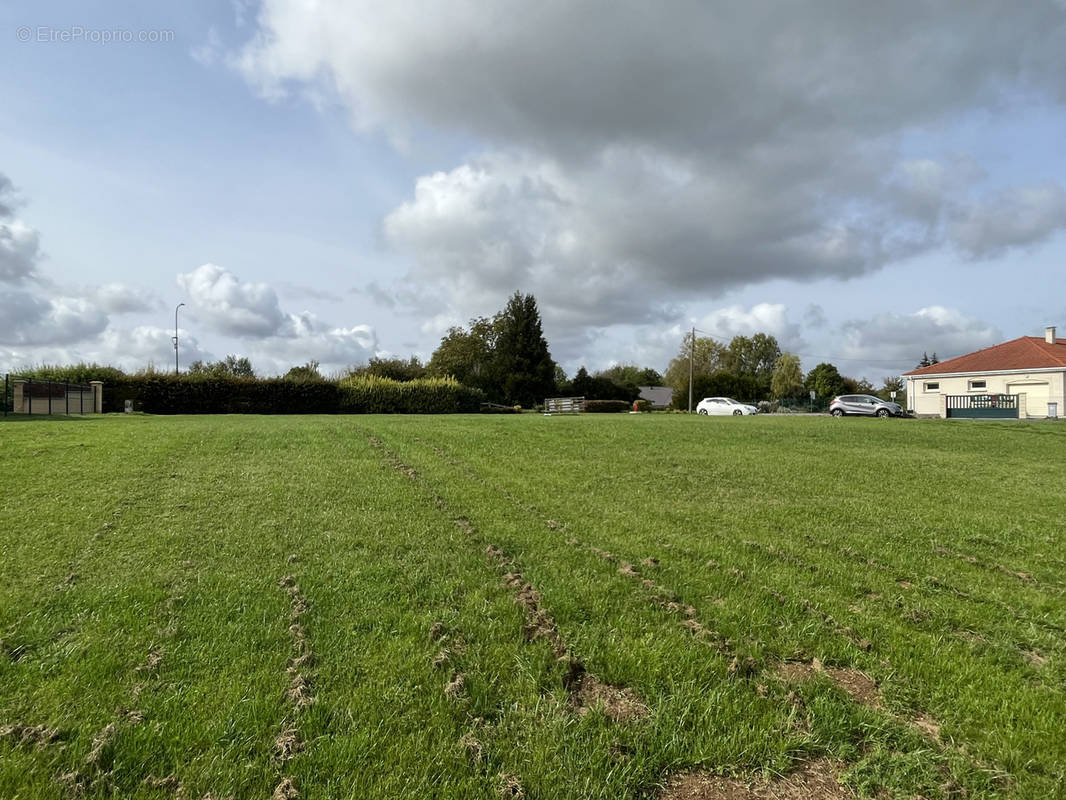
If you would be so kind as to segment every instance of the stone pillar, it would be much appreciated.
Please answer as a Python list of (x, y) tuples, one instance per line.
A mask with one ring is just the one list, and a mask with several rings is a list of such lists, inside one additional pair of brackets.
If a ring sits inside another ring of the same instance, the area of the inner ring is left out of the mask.
[(102, 396), (103, 382), (99, 381), (90, 381), (90, 386), (92, 390), (94, 413), (102, 413)]
[(1023, 392), (1018, 395), (1018, 419), (1024, 420), (1028, 418), (1027, 399), (1027, 394)]
[(24, 392), (25, 380), (13, 380), (13, 396), (12, 413), (24, 413), (23, 407), (24, 401)]
[(945, 419), (948, 417), (947, 408), (947, 396), (944, 394), (939, 394), (939, 414), (940, 418)]

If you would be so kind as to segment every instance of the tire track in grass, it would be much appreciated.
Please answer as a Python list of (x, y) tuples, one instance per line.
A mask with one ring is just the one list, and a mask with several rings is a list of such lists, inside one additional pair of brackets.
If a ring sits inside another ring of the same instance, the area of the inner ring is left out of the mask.
[[(761, 669), (754, 659), (738, 651), (733, 642), (702, 622), (695, 608), (684, 602), (676, 592), (643, 576), (632, 562), (622, 560), (602, 548), (571, 536), (564, 541), (570, 546), (583, 549), (601, 559), (619, 563), (617, 573), (636, 582), (651, 593), (651, 600), (667, 612), (683, 616), (679, 624), (691, 631), (698, 640), (709, 645), (725, 657), (731, 658), (728, 672), (742, 678), (768, 677), (793, 683), (804, 682), (817, 675), (824, 675), (854, 702), (876, 711), (895, 722), (916, 730), (939, 746), (941, 752), (950, 751), (964, 755), (974, 767), (997, 780), (1002, 780), (1003, 772), (980, 761), (962, 749), (943, 742), (939, 737), (940, 724), (923, 711), (911, 716), (896, 714), (883, 706), (877, 683), (866, 673), (851, 667), (825, 667), (817, 657), (807, 661), (780, 660)], [(566, 524), (549, 517), (534, 506), (480, 475), (474, 469), (435, 444), (415, 436), (414, 440), (475, 481), (509, 499), (518, 509), (537, 516), (550, 531), (566, 530)], [(760, 585), (759, 589), (782, 605), (794, 605), (827, 626), (830, 632), (843, 638), (862, 652), (870, 652), (874, 643), (837, 621), (835, 617), (804, 598), (794, 601), (772, 587)], [(725, 571), (739, 582), (748, 580), (743, 570), (723, 566), (712, 559), (706, 566)], [(658, 559), (648, 558), (643, 561), (646, 566), (657, 566)], [(758, 689), (762, 694), (766, 689), (760, 684)]]
[[(953, 639), (969, 644), (976, 638), (1008, 658), (1016, 660), (1020, 665), (1024, 662), (1038, 670), (1046, 664), (1045, 645), (1021, 640), (1012, 635), (1009, 644), (987, 638), (1003, 636), (1003, 632), (994, 627), (980, 626), (984, 633), (959, 628), (957, 623), (950, 617), (950, 609), (939, 615), (925, 615), (917, 613), (888, 614), (880, 606), (872, 610), (876, 615), (887, 616), (916, 630), (929, 633), (924, 624), (928, 618), (937, 620)], [(856, 597), (870, 595), (864, 584), (857, 584), (835, 575), (824, 567), (804, 561), (793, 553), (778, 546), (743, 540), (743, 545), (766, 559), (776, 560), (815, 575), (821, 575), (829, 579), (843, 582), (843, 587)], [(999, 608), (998, 602), (991, 599), (984, 600), (957, 588), (933, 576), (915, 577), (915, 583), (898, 578), (899, 571), (868, 558), (861, 564), (891, 572), (895, 577), (893, 581), (902, 588), (923, 590), (936, 597), (952, 596)], [(1053, 650), (1058, 652), (1062, 645), (1062, 638), (1053, 632), (1046, 632), (1054, 641)], [(849, 609), (851, 614), (868, 615), (871, 611), (852, 605)], [(862, 649), (869, 649), (868, 639), (856, 643)], [(846, 547), (841, 552), (846, 555), (858, 552)], [(1036, 621), (1018, 620), (1033, 625)], [(1008, 614), (1014, 610), (1007, 606)], [(824, 613), (815, 609), (814, 613)], [(881, 595), (874, 593), (879, 600)], [(814, 540), (808, 535), (808, 541)], [(831, 615), (826, 621), (832, 621)]]
[[(675, 591), (651, 581), (640, 574), (632, 562), (622, 560), (618, 569), (619, 574), (638, 582), (651, 593), (651, 600), (670, 614), (681, 613), (684, 618), (679, 624), (690, 631), (699, 641), (710, 645), (724, 656), (731, 658), (730, 672), (745, 675), (753, 674), (756, 670), (754, 662), (750, 655), (737, 652), (734, 643), (698, 618), (694, 607), (683, 601)], [(416, 436), (414, 440), (429, 449), (452, 466), (462, 471), (473, 480), (505, 497), (521, 510), (539, 517), (550, 530), (556, 531), (566, 527), (563, 523), (550, 518), (535, 506), (523, 500), (508, 490), (485, 478), (470, 466), (435, 444)], [(831, 615), (821, 611), (808, 601), (795, 601), (797, 605), (827, 625), (830, 633), (842, 637), (861, 650), (870, 651), (870, 641), (859, 636), (849, 627), (840, 625)], [(587, 551), (602, 559), (610, 561), (618, 560), (615, 555), (593, 544), (584, 542), (572, 536), (565, 540), (568, 545)], [(724, 568), (714, 559), (706, 564), (741, 582), (745, 577), (744, 571), (735, 568)], [(781, 594), (767, 587), (759, 587), (764, 593), (781, 598)], [(645, 559), (656, 563), (658, 559)]]
[[(494, 775), (490, 764), (491, 756), (483, 741), (491, 729), (491, 724), (467, 711), (464, 715), (466, 731), (458, 738), (458, 745), (466, 755), (474, 771), (488, 784), (494, 784), (502, 798), (524, 798), (525, 791), (517, 775), (507, 772), (500, 772)], [(447, 630), (442, 622), (437, 621), (432, 624), (429, 631), (429, 639), (441, 648), (431, 660), (432, 668), (444, 670), (448, 677), (443, 685), (443, 695), (456, 706), (465, 707), (468, 698), (467, 689), (467, 675), (462, 660), (467, 648), (467, 640), (460, 630)]]
[(279, 771), (278, 781), (271, 800), (296, 800), (299, 794), (294, 780), (285, 774), (287, 764), (306, 747), (300, 737), (298, 727), (299, 718), (316, 700), (313, 690), (315, 679), (314, 670), (315, 656), (302, 621), (303, 615), (308, 611), (308, 604), (294, 575), (288, 574), (277, 581), (278, 586), (286, 592), (290, 599), (289, 630), (292, 654), (286, 662), (286, 672), (289, 683), (285, 693), (285, 699), (289, 709), (282, 723), (280, 732), (273, 743), (274, 759)]
[[(568, 697), (568, 705), (575, 713), (583, 714), (593, 707), (600, 707), (608, 717), (620, 723), (648, 715), (649, 709), (633, 689), (605, 684), (587, 670), (579, 657), (574, 654), (539, 592), (524, 576), (518, 563), (501, 548), (485, 538), (468, 518), (453, 511), (441, 495), (412, 467), (408, 465), (377, 436), (367, 433), (368, 442), (382, 454), (389, 465), (425, 490), (436, 508), (449, 517), (454, 525), (481, 548), (490, 566), (500, 573), (503, 586), (510, 590), (524, 617), (523, 636), (528, 643), (543, 639), (548, 645), (552, 654), (563, 669), (562, 683)], [(518, 799), (526, 795), (519, 776), (504, 772), (497, 776), (498, 791), (501, 797)], [(463, 736), (459, 743), (477, 764), (485, 761), (484, 745), (471, 733)], [(445, 694), (453, 698), (459, 697), (464, 690), (465, 676), (457, 671), (444, 686)], [(447, 664), (448, 654), (444, 650), (433, 659), (436, 666)], [(470, 718), (474, 730), (480, 726), (480, 720)], [(440, 635), (440, 631), (431, 630), (431, 637)]]
[[(93, 735), (89, 752), (79, 768), (55, 775), (55, 782), (73, 797), (80, 797), (87, 793), (103, 791), (113, 795), (120, 791), (112, 777), (117, 745), (123, 732), (146, 721), (144, 713), (136, 707), (143, 694), (157, 675), (164, 660), (165, 644), (177, 634), (179, 622), (179, 607), (187, 587), (186, 576), (182, 574), (170, 581), (164, 606), (165, 612), (164, 625), (156, 630), (157, 640), (148, 650), (142, 663), (133, 668), (134, 683), (128, 694), (128, 702), (116, 708), (113, 719)], [(180, 787), (173, 775), (163, 779), (148, 776), (142, 783), (151, 786), (161, 785)], [(187, 568), (191, 562), (183, 562), (182, 567)]]
[[(1060, 636), (1066, 633), (1066, 627), (1028, 614), (1022, 610), (998, 598), (988, 597), (962, 589), (950, 582), (931, 576), (922, 581), (915, 577), (912, 570), (893, 563), (888, 563), (866, 555), (852, 547), (844, 545), (835, 546), (829, 541), (806, 534), (802, 537), (808, 544), (838, 555), (854, 562), (885, 572), (891, 572), (896, 583), (906, 582), (913, 586), (927, 588), (923, 584), (927, 583), (933, 588), (929, 590), (937, 594), (944, 591), (973, 603), (992, 606), (1007, 613), (1017, 622), (1042, 628), (1049, 632)], [(914, 580), (907, 581), (908, 576)]]
[[(728, 672), (740, 678), (749, 678), (759, 675), (778, 675), (782, 665), (797, 662), (779, 662), (762, 671), (754, 658), (740, 649), (728, 638), (700, 620), (698, 612), (692, 605), (685, 603), (675, 591), (644, 576), (635, 565), (598, 546), (571, 536), (565, 540), (567, 545), (584, 550), (605, 561), (618, 563), (617, 573), (637, 583), (650, 593), (650, 600), (669, 614), (680, 616), (679, 625), (689, 631), (702, 644), (709, 646), (729, 661)], [(817, 672), (823, 672), (856, 703), (883, 711), (869, 676), (853, 668), (836, 668), (825, 672), (816, 657), (811, 663), (818, 665)], [(852, 629), (837, 622), (833, 616), (821, 610), (805, 599), (791, 601), (778, 591), (766, 586), (758, 586), (759, 590), (783, 605), (791, 603), (824, 624), (830, 632), (845, 639), (866, 653), (873, 647), (869, 640), (861, 637)], [(507, 490), (494, 484), (441, 448), (416, 437), (418, 442), (429, 448), (448, 463), (466, 473), (470, 478), (508, 498), (519, 509), (539, 517), (550, 530), (564, 529), (566, 525), (548, 517), (531, 504), (525, 502)], [(741, 569), (724, 567), (713, 559), (706, 565), (724, 572), (739, 582), (746, 582), (746, 575)], [(643, 566), (654, 567), (659, 563), (657, 558), (649, 557), (640, 562)], [(766, 690), (759, 685), (760, 694)]]
[[(941, 753), (956, 753), (963, 756), (978, 770), (988, 776), (998, 785), (1005, 785), (1006, 773), (970, 754), (965, 748), (942, 740), (940, 736), (940, 723), (927, 713), (918, 711), (908, 714), (897, 714), (884, 706), (879, 684), (869, 674), (851, 666), (826, 666), (818, 657), (808, 659), (785, 659), (768, 665), (759, 673), (763, 677), (771, 677), (790, 685), (802, 684), (823, 675), (855, 703), (873, 710), (893, 721), (916, 730), (937, 745)], [(812, 617), (824, 623), (831, 632), (846, 639), (862, 651), (869, 652), (873, 647), (869, 639), (857, 639), (855, 630), (839, 623), (833, 615), (819, 608), (805, 598), (792, 599), (770, 586), (759, 585), (760, 589), (780, 605), (797, 607)], [(725, 570), (740, 582), (749, 581), (745, 571), (725, 567), (713, 560), (706, 565), (719, 570)], [(789, 558), (784, 560), (790, 566), (812, 572), (818, 568), (797, 558)], [(788, 700), (801, 709), (804, 703), (790, 691)], [(633, 576), (633, 565), (623, 563), (620, 573)], [(731, 665), (731, 672), (738, 663), (735, 658)], [(758, 688), (761, 694), (766, 688), (761, 684)]]
[[(951, 596), (968, 604), (992, 608), (1002, 612), (1013, 622), (1039, 629), (1054, 642), (1052, 649), (1059, 652), (1066, 644), (1066, 628), (1056, 623), (1035, 617), (997, 598), (985, 596), (959, 588), (950, 582), (931, 575), (919, 578), (896, 566), (865, 556), (860, 552), (848, 546), (835, 547), (829, 542), (807, 534), (803, 538), (811, 545), (829, 551), (868, 567), (891, 574), (893, 582), (905, 590), (916, 589), (936, 597)], [(1005, 652), (1016, 652), (1034, 667), (1042, 667), (1047, 663), (1045, 645), (1015, 639), (1010, 647), (999, 646)], [(968, 642), (974, 634), (983, 641), (989, 641), (985, 636), (967, 631), (953, 631), (953, 635)], [(1000, 631), (990, 631), (991, 635), (997, 635)], [(872, 599), (880, 599), (879, 594)]]

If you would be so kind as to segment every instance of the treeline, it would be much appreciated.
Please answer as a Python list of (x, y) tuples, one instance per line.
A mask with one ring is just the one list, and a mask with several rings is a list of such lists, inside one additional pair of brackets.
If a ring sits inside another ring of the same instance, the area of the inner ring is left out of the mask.
[(683, 409), (688, 407), (690, 368), (692, 376), (692, 396), (694, 404), (706, 396), (727, 396), (745, 402), (768, 400), (807, 406), (810, 402), (810, 393), (815, 392), (814, 406), (826, 407), (833, 397), (840, 394), (873, 394), (888, 400), (892, 391), (902, 392), (904, 382), (900, 376), (885, 376), (881, 388), (875, 388), (869, 381), (843, 376), (835, 365), (827, 362), (819, 363), (804, 376), (799, 356), (782, 351), (775, 337), (762, 333), (751, 336), (735, 336), (728, 344), (706, 337), (695, 337), (690, 333), (685, 336), (678, 355), (669, 363), (664, 380), (673, 390), (673, 407)]
[[(504, 407), (534, 408), (551, 396), (582, 396), (591, 401), (631, 405), (643, 386), (670, 386), (675, 410), (688, 408), (690, 381), (693, 404), (708, 396), (725, 396), (751, 403), (772, 399), (781, 403), (808, 406), (813, 391), (815, 407), (825, 407), (833, 396), (844, 393), (877, 394), (887, 399), (891, 391), (901, 392), (904, 383), (899, 376), (886, 377), (882, 387), (843, 376), (832, 363), (820, 363), (804, 375), (798, 355), (782, 351), (775, 337), (764, 333), (735, 337), (728, 343), (687, 333), (665, 373), (631, 364), (614, 366), (591, 374), (583, 365), (571, 379), (552, 359), (534, 297), (516, 292), (494, 317), (476, 317), (466, 326), (450, 327), (426, 364), (418, 358), (376, 357), (337, 376), (323, 376), (317, 360), (293, 367), (282, 378), (257, 378), (248, 358), (232, 355), (216, 362), (194, 361), (181, 376), (166, 375), (150, 369), (131, 375), (109, 366), (38, 367), (27, 374), (33, 377), (73, 382), (104, 381), (105, 411), (121, 411), (125, 400), (132, 400), (138, 409), (155, 413), (439, 413), (476, 410), (483, 403)], [(623, 406), (599, 405), (598, 410)]]

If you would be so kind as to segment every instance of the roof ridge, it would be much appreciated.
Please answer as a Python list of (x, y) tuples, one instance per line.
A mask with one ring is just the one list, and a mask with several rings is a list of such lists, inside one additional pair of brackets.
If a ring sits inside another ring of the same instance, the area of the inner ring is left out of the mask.
[(1023, 335), (1015, 338), (923, 367), (918, 367), (902, 374), (909, 376), (945, 375), (969, 372), (993, 372), (1006, 370), (1062, 368), (1066, 366), (1066, 339), (1056, 338), (1055, 343), (1048, 343), (1043, 337)]

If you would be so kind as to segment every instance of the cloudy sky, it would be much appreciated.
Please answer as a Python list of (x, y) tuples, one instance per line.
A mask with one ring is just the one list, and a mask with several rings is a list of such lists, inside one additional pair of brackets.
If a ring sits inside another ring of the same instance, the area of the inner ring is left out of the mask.
[(924, 351), (948, 357), (1066, 322), (1066, 4), (1061, 0), (856, 3), (851, 0), (812, 0), (803, 4), (608, 0), (439, 2), (330, 0), (194, 1), (168, 4), (45, 0), (0, 12), (0, 369), (44, 362), (99, 361), (131, 368), (173, 366), (174, 309), (178, 302), (182, 362), (244, 354), (263, 375), (315, 358), (332, 371), (377, 355), (429, 356), (448, 326), (497, 311), (515, 290), (536, 294), (552, 353), (568, 372), (629, 361), (663, 370), (690, 326), (719, 337), (768, 331), (810, 368), (823, 359), (874, 381), (913, 367)]

